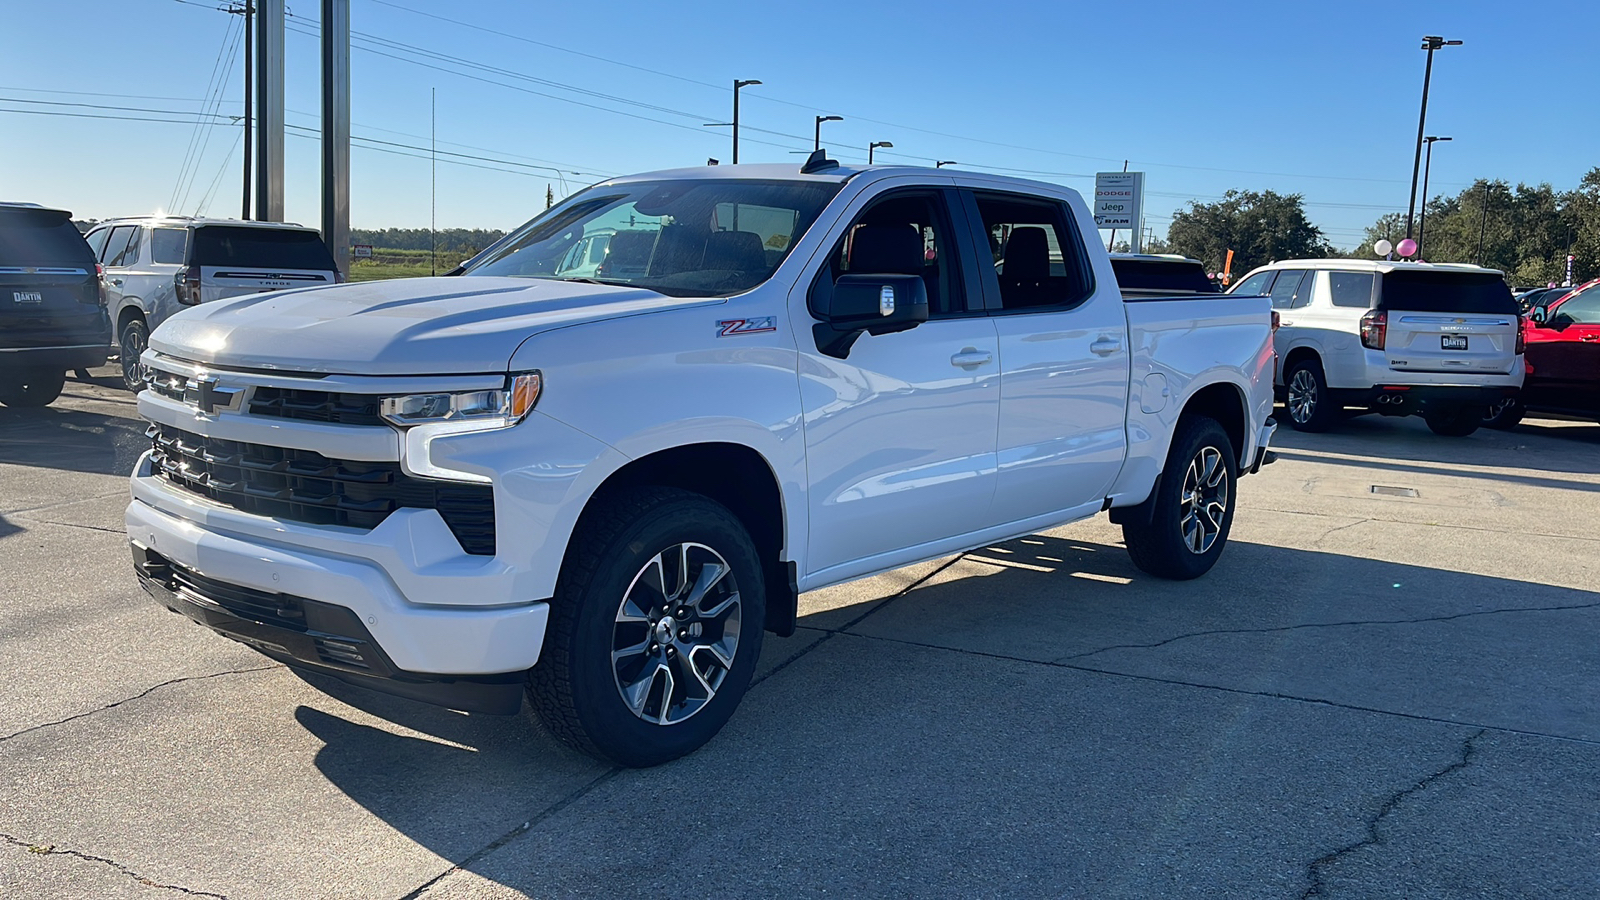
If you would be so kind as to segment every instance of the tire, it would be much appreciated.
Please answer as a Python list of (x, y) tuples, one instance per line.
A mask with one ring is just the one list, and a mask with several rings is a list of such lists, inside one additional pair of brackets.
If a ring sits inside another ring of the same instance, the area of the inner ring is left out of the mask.
[(1302, 358), (1293, 363), (1285, 373), (1286, 398), (1285, 403), (1287, 417), (1292, 428), (1304, 432), (1323, 432), (1332, 428), (1341, 417), (1341, 408), (1333, 403), (1323, 372), (1318, 362), (1309, 358)]
[(147, 324), (142, 317), (136, 316), (124, 324), (119, 335), (119, 354), (123, 383), (128, 392), (137, 393), (145, 388), (143, 367), (139, 360), (141, 354), (148, 345), (149, 332)]
[(1441, 436), (1460, 437), (1468, 436), (1475, 432), (1483, 422), (1483, 409), (1475, 406), (1442, 408), (1429, 411), (1424, 414), (1425, 421), (1430, 429)]
[[(765, 611), (763, 569), (749, 533), (729, 510), (704, 496), (673, 488), (647, 488), (600, 499), (584, 515), (570, 544), (557, 585), (540, 661), (529, 674), (528, 699), (549, 730), (576, 748), (605, 761), (632, 767), (654, 766), (688, 754), (709, 741), (728, 721), (749, 685), (761, 650)], [(696, 582), (720, 566), (725, 572), (702, 590)], [(703, 599), (689, 602), (697, 590)]]
[(14, 408), (34, 408), (45, 407), (59, 397), (65, 383), (65, 370), (39, 369), (25, 369), (0, 375), (0, 404)]
[(1526, 408), (1520, 400), (1513, 398), (1508, 398), (1490, 405), (1486, 409), (1483, 416), (1482, 425), (1489, 428), (1506, 431), (1512, 430), (1519, 424), (1526, 414)]
[(1124, 540), (1133, 563), (1144, 572), (1166, 579), (1187, 580), (1201, 576), (1213, 567), (1227, 543), (1236, 504), (1237, 468), (1236, 451), (1220, 423), (1202, 416), (1182, 419), (1157, 484), (1150, 522), (1123, 524)]

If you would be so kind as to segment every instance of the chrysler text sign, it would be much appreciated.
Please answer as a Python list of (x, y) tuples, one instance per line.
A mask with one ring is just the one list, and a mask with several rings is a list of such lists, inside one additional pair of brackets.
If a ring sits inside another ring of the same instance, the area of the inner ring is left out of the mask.
[(1094, 219), (1100, 229), (1130, 229), (1136, 231), (1141, 217), (1144, 173), (1140, 172), (1097, 173), (1093, 210)]

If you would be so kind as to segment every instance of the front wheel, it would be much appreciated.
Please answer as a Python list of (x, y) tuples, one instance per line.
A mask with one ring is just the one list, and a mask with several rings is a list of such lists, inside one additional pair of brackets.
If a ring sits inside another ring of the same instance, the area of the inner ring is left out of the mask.
[(1513, 398), (1506, 398), (1489, 405), (1484, 413), (1482, 424), (1492, 429), (1508, 431), (1513, 429), (1519, 424), (1526, 414), (1526, 409), (1520, 400)]
[(1467, 407), (1453, 407), (1428, 411), (1424, 415), (1425, 422), (1432, 431), (1442, 436), (1461, 437), (1467, 436), (1475, 432), (1483, 422), (1483, 411), (1480, 407), (1469, 406)]
[(633, 767), (653, 766), (683, 756), (709, 741), (729, 719), (749, 685), (762, 644), (765, 604), (761, 562), (744, 526), (728, 509), (701, 495), (670, 488), (649, 488), (601, 499), (585, 515), (570, 545), (551, 606), (542, 659), (529, 675), (529, 701), (548, 728), (573, 746), (606, 761)]
[(1164, 579), (1189, 580), (1209, 572), (1220, 556), (1227, 541), (1236, 502), (1237, 463), (1235, 451), (1224, 429), (1213, 418), (1197, 417), (1182, 421), (1167, 457), (1166, 466), (1158, 480), (1150, 521), (1123, 525), (1124, 540), (1133, 563), (1143, 571)]
[(65, 385), (65, 372), (61, 370), (39, 369), (27, 369), (0, 374), (0, 404), (15, 408), (34, 408), (47, 406), (59, 396)]
[(123, 383), (127, 390), (134, 393), (141, 392), (145, 388), (144, 371), (140, 357), (148, 345), (149, 333), (147, 323), (141, 318), (135, 317), (125, 324), (119, 336), (119, 352)]

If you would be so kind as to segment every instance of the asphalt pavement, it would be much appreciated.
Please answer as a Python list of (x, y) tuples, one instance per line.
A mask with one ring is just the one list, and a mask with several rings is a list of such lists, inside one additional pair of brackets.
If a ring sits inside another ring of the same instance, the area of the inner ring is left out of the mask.
[(146, 442), (131, 399), (103, 368), (47, 410), (0, 409), (0, 888), (0, 897), (469, 898), (584, 896), (755, 897), (1595, 897), (1600, 879), (1600, 425), (1531, 419), (1516, 431), (1440, 439), (1416, 419), (1359, 418), (1324, 436), (1279, 431), (1280, 461), (1243, 482), (1231, 543), (1216, 570), (1194, 583), (1165, 583), (1136, 571), (1104, 517), (804, 596), (797, 636), (768, 640), (757, 682), (725, 731), (701, 752), (654, 770), (615, 770), (564, 748), (530, 718), (459, 714), (292, 672), (156, 606), (135, 583), (122, 529), (127, 473)]

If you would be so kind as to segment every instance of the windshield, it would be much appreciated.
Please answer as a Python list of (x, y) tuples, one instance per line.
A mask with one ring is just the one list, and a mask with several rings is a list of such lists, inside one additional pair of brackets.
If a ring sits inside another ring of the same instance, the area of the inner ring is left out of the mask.
[(836, 183), (698, 179), (634, 183), (590, 188), (530, 223), (466, 269), (462, 275), (530, 277), (636, 286), (680, 297), (726, 296), (748, 290), (767, 280), (842, 185)]

